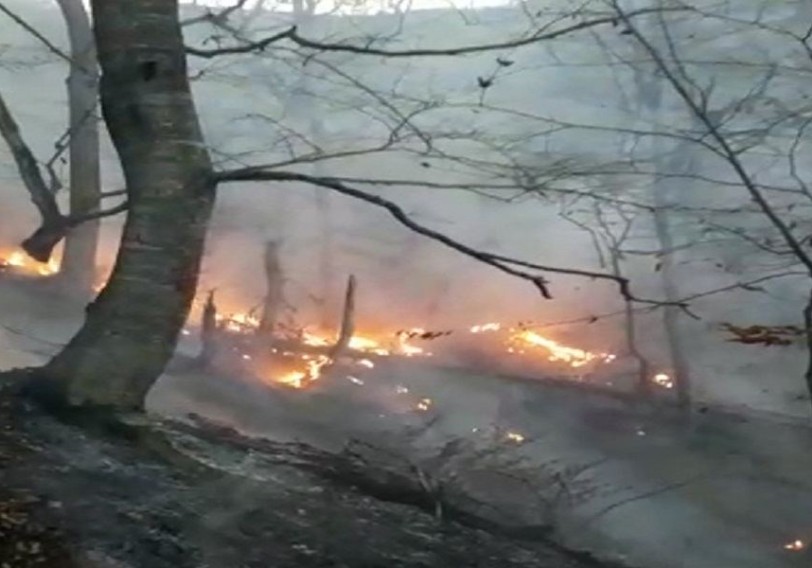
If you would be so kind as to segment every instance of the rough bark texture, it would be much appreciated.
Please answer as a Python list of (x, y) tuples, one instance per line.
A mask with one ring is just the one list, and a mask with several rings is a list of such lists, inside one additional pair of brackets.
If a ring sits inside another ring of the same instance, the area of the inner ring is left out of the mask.
[(95, 38), (102, 70), (101, 89), (102, 111), (122, 164), (130, 205), (116, 264), (108, 285), (87, 310), (86, 321), (74, 339), (42, 369), (47, 393), (72, 406), (92, 405), (141, 410), (146, 393), (163, 370), (171, 356), (195, 294), (207, 227), (215, 197), (212, 166), (204, 144), (190, 90), (179, 22), (177, 0), (94, 0), (92, 4)]
[[(101, 195), (99, 157), (99, 141), (97, 104), (99, 72), (94, 39), (87, 12), (81, 0), (57, 0), (67, 27), (72, 59), (68, 84), (70, 141), (69, 146), (70, 172), (70, 215), (83, 215), (100, 209)], [(95, 263), (100, 221), (91, 220), (74, 227), (67, 233), (60, 274), (62, 279), (75, 291), (87, 295), (91, 294), (95, 278)]]

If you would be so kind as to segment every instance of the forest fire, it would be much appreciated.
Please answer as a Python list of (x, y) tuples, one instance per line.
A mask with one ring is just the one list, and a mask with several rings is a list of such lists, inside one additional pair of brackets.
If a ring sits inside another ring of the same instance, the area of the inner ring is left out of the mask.
[[(491, 336), (484, 348), (496, 346), (497, 352), (524, 357), (531, 361), (541, 360), (570, 369), (578, 369), (611, 363), (617, 357), (612, 353), (594, 352), (564, 344), (533, 330), (491, 322), (471, 326), (464, 330), (432, 332), (420, 327), (409, 328), (396, 331), (363, 331), (353, 334), (347, 341), (343, 353), (334, 353), (335, 338), (328, 331), (306, 327), (288, 336), (290, 347), (283, 349), (270, 349), (274, 356), (283, 362), (274, 364), (255, 363), (256, 372), (267, 381), (301, 389), (320, 378), (326, 370), (339, 362), (367, 369), (375, 368), (375, 358), (402, 357), (431, 357), (435, 353), (416, 343), (445, 339), (451, 336)], [(230, 334), (254, 336), (260, 328), (260, 320), (250, 312), (238, 312), (217, 317), (218, 327)], [(430, 409), (431, 401), (422, 400), (416, 403), (416, 409), (424, 412)], [(439, 342), (437, 347), (440, 354), (449, 343)], [(654, 381), (668, 388), (658, 374)], [(365, 381), (356, 377), (355, 384), (361, 386)], [(242, 357), (250, 362), (251, 357)]]
[(60, 266), (59, 260), (52, 258), (48, 263), (41, 263), (36, 261), (20, 250), (13, 250), (15, 251), (0, 252), (0, 270), (6, 270), (26, 276), (37, 276), (42, 277), (55, 275), (59, 272)]
[[(498, 322), (486, 322), (473, 325), (461, 330), (429, 331), (422, 327), (411, 327), (398, 330), (363, 330), (352, 334), (346, 344), (346, 351), (340, 358), (347, 359), (354, 365), (368, 369), (375, 368), (375, 357), (430, 357), (435, 354), (424, 347), (425, 342), (449, 338), (449, 336), (490, 337), (482, 347), (486, 349), (496, 348), (496, 352), (527, 358), (528, 362), (541, 360), (570, 369), (582, 369), (610, 363), (617, 357), (612, 353), (594, 352), (562, 343), (524, 325), (508, 326)], [(261, 377), (272, 377), (272, 382), (301, 389), (320, 378), (326, 369), (336, 363), (331, 349), (335, 341), (333, 332), (306, 326), (287, 335), (288, 348), (280, 350), (274, 349), (266, 356), (256, 357), (254, 352), (241, 354), (242, 363), (255, 367)], [(57, 257), (46, 263), (37, 263), (20, 250), (11, 250), (5, 253), (0, 252), (0, 269), (32, 277), (47, 277), (57, 274), (61, 267)], [(216, 313), (216, 327), (227, 334), (248, 337), (256, 336), (261, 326), (260, 318), (252, 311), (237, 311), (227, 314)], [(667, 374), (657, 374), (652, 380), (664, 388), (673, 388), (673, 383)], [(437, 346), (440, 354), (448, 343), (439, 342)], [(93, 289), (98, 292), (105, 286), (103, 280)], [(266, 364), (269, 356), (276, 358), (273, 365)], [(199, 298), (194, 304), (203, 305)], [(191, 332), (186, 328), (183, 334), (187, 335)], [(430, 404), (420, 403), (428, 409)]]
[(572, 368), (580, 368), (592, 364), (610, 363), (616, 359), (616, 355), (603, 352), (597, 353), (574, 347), (568, 346), (523, 326), (506, 328), (501, 323), (495, 322), (473, 325), (467, 329), (470, 334), (477, 335), (488, 333), (500, 333), (505, 335), (504, 344), (507, 352), (516, 355), (525, 355), (540, 350), (545, 353), (549, 362), (565, 364)]

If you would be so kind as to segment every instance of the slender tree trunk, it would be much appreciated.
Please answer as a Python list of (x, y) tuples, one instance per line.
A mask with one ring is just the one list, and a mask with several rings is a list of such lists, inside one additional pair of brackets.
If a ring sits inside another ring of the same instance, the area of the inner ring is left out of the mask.
[[(626, 346), (628, 353), (637, 361), (638, 367), (638, 372), (636, 389), (638, 394), (643, 397), (648, 397), (651, 393), (651, 366), (648, 360), (643, 354), (638, 345), (637, 338), (637, 323), (634, 311), (633, 303), (627, 299), (624, 299), (624, 327)], [(613, 274), (618, 277), (623, 277), (623, 272), (618, 255), (618, 251), (613, 249), (609, 251), (611, 265)]]
[[(101, 200), (98, 115), (96, 109), (98, 94), (98, 63), (91, 25), (82, 0), (57, 0), (66, 23), (70, 42), (72, 62), (68, 82), (69, 116), (70, 202), (70, 215), (79, 215), (99, 210)], [(95, 263), (100, 224), (97, 219), (80, 224), (67, 232), (61, 268), (61, 278), (76, 292), (87, 296), (91, 295), (95, 277)]]
[(345, 296), (345, 300), (342, 312), (342, 318), (339, 333), (336, 342), (331, 351), (331, 357), (335, 359), (342, 355), (347, 349), (355, 331), (355, 303), (356, 281), (354, 275), (349, 275)]
[[(660, 269), (665, 297), (668, 302), (676, 302), (679, 298), (674, 261), (673, 237), (668, 208), (673, 205), (671, 193), (673, 181), (659, 174), (671, 174), (675, 172), (666, 166), (669, 158), (662, 149), (662, 140), (655, 136), (651, 148), (655, 169), (655, 176), (652, 189), (655, 206), (654, 219), (654, 227), (662, 253)], [(672, 305), (666, 305), (663, 309), (663, 323), (672, 365), (672, 375), (679, 405), (688, 408), (691, 403), (692, 381), (690, 364), (686, 354), (679, 328), (680, 309)], [(644, 117), (649, 116), (656, 118), (661, 115), (663, 105), (662, 101), (663, 79), (646, 66), (635, 68), (634, 76), (637, 93), (638, 112)], [(653, 30), (659, 30), (659, 22), (652, 16), (649, 20), (647, 27)], [(642, 60), (647, 59), (640, 46), (635, 44)], [(661, 0), (652, 0), (652, 7), (661, 6)], [(683, 148), (678, 148), (673, 151), (678, 154)]]
[(214, 298), (214, 290), (208, 294), (206, 303), (203, 310), (201, 322), (201, 349), (198, 358), (198, 362), (202, 368), (206, 368), (210, 367), (212, 363), (216, 361), (217, 341), (217, 334), (218, 330), (217, 323), (217, 310)]
[(805, 326), (805, 336), (808, 360), (807, 371), (806, 369), (805, 378), (810, 399), (810, 403), (812, 403), (812, 291), (810, 291), (809, 299), (803, 311)]
[(279, 256), (279, 244), (275, 241), (266, 241), (264, 253), (264, 266), (267, 290), (263, 303), (262, 313), (260, 318), (259, 333), (266, 336), (272, 335), (276, 328), (283, 301), (283, 293), (284, 279)]
[[(658, 177), (654, 180), (654, 200), (655, 204), (654, 221), (655, 229), (662, 253), (660, 260), (660, 270), (665, 298), (668, 303), (677, 302), (680, 298), (676, 277), (674, 263), (674, 245), (668, 212), (668, 208), (672, 205), (669, 195), (668, 180)], [(691, 387), (692, 381), (690, 365), (679, 329), (679, 308), (673, 305), (665, 305), (663, 309), (663, 322), (671, 359), (674, 383), (678, 402), (680, 406), (687, 407), (691, 405)], [(668, 172), (665, 168), (657, 167), (657, 172)]]
[(171, 358), (195, 294), (207, 227), (216, 196), (212, 164), (205, 147), (189, 85), (183, 41), (179, 24), (177, 0), (92, 0), (92, 11), (96, 43), (102, 70), (101, 97), (103, 115), (122, 164), (130, 204), (117, 260), (109, 284), (88, 308), (85, 323), (69, 344), (42, 369), (46, 390), (34, 390), (41, 395), (54, 397), (51, 402), (80, 406), (98, 406), (135, 410), (143, 409), (144, 397)]

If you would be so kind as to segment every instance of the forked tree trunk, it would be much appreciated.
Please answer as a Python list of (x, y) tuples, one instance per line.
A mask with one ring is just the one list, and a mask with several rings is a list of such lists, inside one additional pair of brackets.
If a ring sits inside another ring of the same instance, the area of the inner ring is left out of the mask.
[(101, 88), (102, 111), (122, 164), (130, 204), (116, 263), (108, 285), (88, 308), (85, 323), (65, 348), (44, 367), (42, 374), (49, 389), (41, 394), (56, 395), (55, 401), (73, 406), (93, 405), (136, 410), (143, 408), (145, 396), (170, 359), (194, 298), (207, 228), (215, 198), (212, 163), (205, 147), (188, 81), (185, 54), (178, 18), (178, 0), (91, 0), (95, 37), (102, 71)]
[[(70, 138), (69, 143), (70, 177), (70, 215), (80, 215), (100, 209), (101, 193), (100, 181), (98, 115), (96, 109), (98, 94), (98, 65), (94, 39), (87, 12), (81, 0), (57, 0), (67, 27), (72, 61), (68, 81), (69, 119)], [(65, 246), (60, 273), (61, 277), (73, 291), (86, 296), (91, 295), (95, 277), (95, 264), (100, 222), (94, 219), (71, 229), (66, 236)]]

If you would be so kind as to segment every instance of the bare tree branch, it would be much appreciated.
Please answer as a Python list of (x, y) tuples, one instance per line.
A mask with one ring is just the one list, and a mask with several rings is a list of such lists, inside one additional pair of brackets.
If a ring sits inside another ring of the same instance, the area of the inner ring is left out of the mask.
[(707, 130), (712, 139), (720, 146), (720, 152), (739, 178), (753, 200), (778, 231), (789, 248), (798, 260), (812, 276), (812, 259), (788, 226), (768, 201), (747, 171), (729, 142), (709, 115), (695, 99), (666, 62), (662, 55), (631, 21), (630, 15), (621, 8), (616, 0), (611, 0), (612, 6), (629, 31), (650, 56), (657, 67), (694, 116)]
[[(449, 237), (442, 233), (416, 222), (397, 204), (384, 198), (349, 186), (335, 178), (317, 177), (293, 172), (275, 171), (259, 171), (253, 168), (246, 168), (217, 173), (216, 182), (265, 181), (300, 182), (326, 188), (385, 209), (400, 223), (415, 232), (441, 243), (450, 248), (508, 274), (531, 282), (547, 300), (552, 298), (546, 279), (540, 273), (547, 272), (585, 277), (615, 282), (624, 298), (635, 302), (658, 305), (664, 302), (639, 298), (633, 295), (628, 279), (604, 273), (542, 265), (475, 249)], [(532, 269), (532, 273), (520, 268)]]
[[(551, 31), (546, 31), (547, 25), (526, 37), (494, 43), (457, 47), (430, 49), (393, 50), (343, 43), (322, 42), (305, 38), (299, 35), (297, 27), (293, 26), (286, 30), (257, 41), (235, 46), (212, 49), (185, 48), (188, 54), (205, 58), (262, 51), (271, 45), (284, 40), (288, 40), (301, 47), (319, 51), (342, 52), (364, 55), (398, 57), (454, 56), (520, 47), (557, 38), (575, 32), (606, 24), (616, 25), (618, 19), (615, 14), (586, 20)], [(629, 12), (625, 15), (630, 18), (642, 15), (667, 11), (683, 11), (688, 9), (683, 7), (665, 8), (642, 8)]]
[(181, 22), (181, 26), (188, 26), (206, 22), (217, 23), (225, 21), (233, 13), (243, 8), (243, 7), (247, 2), (247, 0), (236, 0), (235, 3), (217, 12), (207, 9), (205, 13), (199, 16), (187, 19)]
[(10, 9), (2, 2), (0, 0), (0, 11), (4, 13), (10, 18), (27, 31), (47, 47), (50, 51), (69, 63), (73, 63), (73, 59), (49, 40), (42, 34), (22, 18)]

